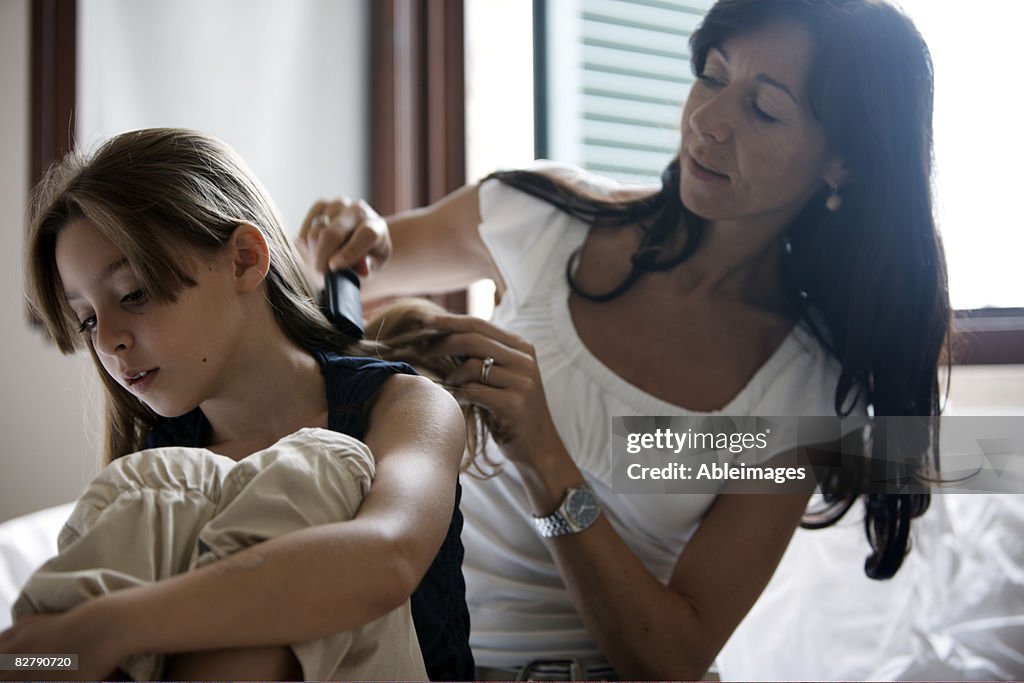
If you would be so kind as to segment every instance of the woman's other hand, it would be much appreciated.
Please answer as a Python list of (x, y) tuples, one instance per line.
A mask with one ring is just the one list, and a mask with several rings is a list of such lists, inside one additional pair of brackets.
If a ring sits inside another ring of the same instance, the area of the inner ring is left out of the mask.
[(319, 200), (311, 208), (303, 221), (297, 241), (300, 252), (307, 265), (321, 278), (325, 272), (351, 267), (360, 277), (365, 277), (373, 270), (379, 269), (391, 257), (392, 243), (387, 222), (376, 213), (365, 201), (343, 198), (330, 201)]

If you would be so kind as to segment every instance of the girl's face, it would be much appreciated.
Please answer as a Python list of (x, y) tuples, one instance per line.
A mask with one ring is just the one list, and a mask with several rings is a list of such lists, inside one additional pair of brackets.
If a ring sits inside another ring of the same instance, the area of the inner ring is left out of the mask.
[(827, 157), (824, 129), (813, 116), (806, 98), (805, 87), (813, 53), (813, 40), (807, 30), (797, 24), (773, 24), (734, 36), (709, 51), (704, 70), (691, 90), (683, 111), (680, 191), (684, 206), (709, 221), (751, 219), (777, 227), (787, 224), (821, 187), (827, 175), (842, 167)]
[(233, 296), (231, 259), (196, 259), (193, 271), (196, 286), (183, 288), (175, 302), (153, 302), (120, 249), (106, 238), (86, 219), (72, 221), (59, 233), (54, 257), (68, 303), (80, 322), (83, 335), (89, 336), (106, 373), (160, 415), (171, 418), (188, 412), (219, 391), (223, 372), (231, 357), (236, 336), (244, 327), (244, 317)]

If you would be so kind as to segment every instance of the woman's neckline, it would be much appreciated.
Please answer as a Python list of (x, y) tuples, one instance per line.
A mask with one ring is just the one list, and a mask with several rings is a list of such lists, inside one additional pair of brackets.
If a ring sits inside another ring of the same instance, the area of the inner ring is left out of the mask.
[[(571, 308), (569, 285), (563, 272), (552, 288), (552, 296), (550, 300), (552, 318), (558, 342), (589, 377), (614, 395), (628, 400), (639, 409), (653, 415), (683, 412), (696, 415), (727, 415), (735, 412), (746, 413), (764, 393), (773, 378), (802, 346), (803, 331), (799, 320), (794, 324), (776, 347), (736, 393), (720, 408), (712, 410), (696, 410), (670, 401), (648, 392), (619, 374), (600, 359), (585, 343), (576, 327)], [(579, 242), (570, 246), (569, 252), (582, 245), (590, 231), (579, 221), (583, 228)]]

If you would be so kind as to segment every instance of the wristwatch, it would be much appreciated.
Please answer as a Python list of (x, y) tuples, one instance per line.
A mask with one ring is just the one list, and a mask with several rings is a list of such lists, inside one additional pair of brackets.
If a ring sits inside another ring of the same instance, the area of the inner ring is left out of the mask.
[(601, 512), (600, 506), (593, 492), (588, 485), (583, 485), (569, 488), (559, 506), (552, 514), (542, 517), (533, 516), (533, 522), (540, 536), (549, 538), (578, 533), (586, 529), (596, 521)]

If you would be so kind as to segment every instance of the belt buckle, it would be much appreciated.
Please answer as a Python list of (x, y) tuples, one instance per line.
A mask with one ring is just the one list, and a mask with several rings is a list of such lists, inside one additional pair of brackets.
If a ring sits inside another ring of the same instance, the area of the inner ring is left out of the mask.
[[(542, 680), (559, 680), (582, 681), (587, 680), (587, 668), (580, 659), (574, 657), (565, 659), (542, 659), (534, 660), (522, 667), (517, 674), (515, 680), (519, 681)], [(553, 666), (566, 667), (568, 674), (568, 678), (536, 678), (530, 674), (537, 672), (542, 666)]]

